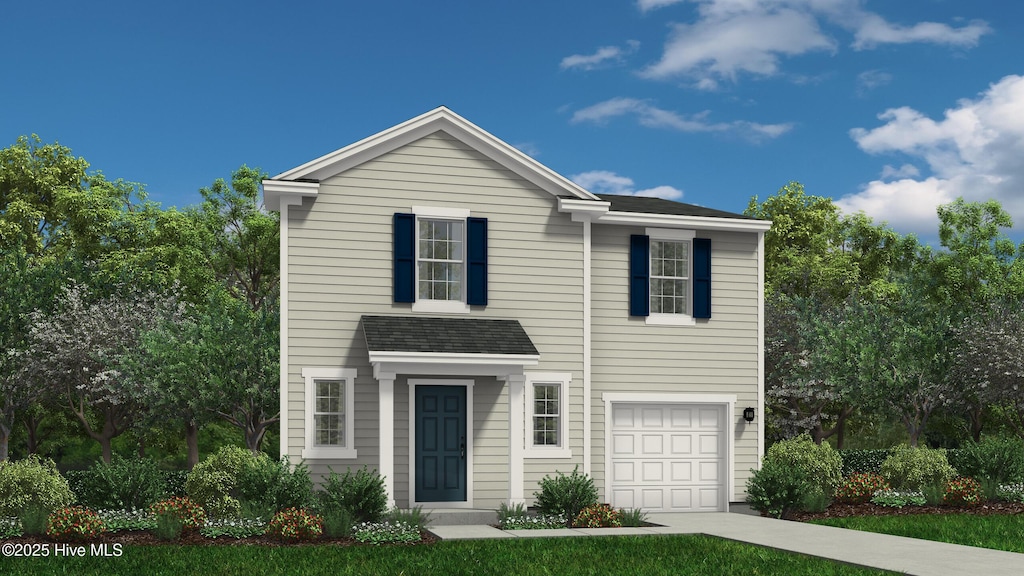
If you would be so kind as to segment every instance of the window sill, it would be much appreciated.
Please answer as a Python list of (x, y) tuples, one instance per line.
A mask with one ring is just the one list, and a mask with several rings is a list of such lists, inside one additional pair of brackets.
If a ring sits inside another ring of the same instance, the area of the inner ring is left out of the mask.
[(412, 312), (435, 313), (468, 314), (471, 312), (471, 307), (462, 301), (430, 300), (418, 300), (413, 303), (412, 308)]
[(316, 448), (303, 449), (301, 455), (303, 459), (313, 460), (318, 459), (355, 459), (357, 456), (357, 451), (353, 448), (316, 447)]
[(646, 317), (646, 325), (666, 325), (687, 326), (696, 325), (695, 319), (691, 315), (683, 314), (651, 314)]
[(572, 457), (572, 453), (570, 449), (566, 448), (557, 448), (527, 447), (524, 452), (524, 458), (533, 459), (567, 459)]

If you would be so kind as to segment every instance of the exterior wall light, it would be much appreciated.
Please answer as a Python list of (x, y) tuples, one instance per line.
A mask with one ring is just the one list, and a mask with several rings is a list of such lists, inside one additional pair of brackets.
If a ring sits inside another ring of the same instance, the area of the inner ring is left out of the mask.
[(744, 409), (743, 414), (744, 419), (749, 423), (753, 422), (755, 415), (755, 410), (752, 406)]

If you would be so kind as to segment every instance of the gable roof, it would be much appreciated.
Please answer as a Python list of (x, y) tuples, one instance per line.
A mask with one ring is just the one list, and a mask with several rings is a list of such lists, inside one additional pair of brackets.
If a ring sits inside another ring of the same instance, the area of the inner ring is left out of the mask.
[(514, 320), (463, 318), (443, 318), (403, 316), (376, 316), (364, 315), (361, 319), (368, 350), (371, 354), (383, 352), (442, 354), (464, 354), (537, 356), (539, 353), (520, 323)]
[(597, 201), (598, 197), (445, 107), (441, 106), (433, 110), (304, 164), (263, 181), (265, 203), (270, 210), (279, 210), (282, 198), (316, 197), (319, 182), (441, 130), (459, 140), (535, 185), (555, 196), (568, 196), (576, 199)]

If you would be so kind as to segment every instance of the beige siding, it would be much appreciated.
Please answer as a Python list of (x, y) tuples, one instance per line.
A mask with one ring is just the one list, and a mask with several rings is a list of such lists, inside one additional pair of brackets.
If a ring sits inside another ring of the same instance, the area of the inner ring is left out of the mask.
[(741, 498), (750, 469), (756, 465), (757, 437), (756, 426), (746, 425), (742, 418), (742, 408), (756, 405), (758, 366), (757, 310), (760, 293), (757, 283), (757, 237), (754, 233), (697, 232), (697, 236), (712, 239), (712, 318), (692, 326), (667, 326), (647, 325), (644, 318), (628, 316), (628, 258), (630, 234), (643, 234), (644, 230), (638, 227), (595, 225), (593, 230), (592, 319), (592, 411), (594, 454), (592, 470), (598, 487), (603, 493), (605, 473), (605, 414), (601, 394), (608, 392), (643, 392), (709, 394), (736, 394), (737, 400), (732, 421), (735, 434), (734, 471), (734, 498)]
[[(470, 208), (473, 216), (488, 217), (489, 265), (489, 306), (475, 307), (470, 317), (518, 319), (541, 353), (540, 364), (530, 370), (573, 373), (574, 388), (582, 381), (582, 226), (557, 211), (555, 198), (467, 146), (439, 132), (351, 169), (321, 183), (317, 198), (289, 208), (288, 292), (289, 338), (289, 455), (300, 456), (304, 442), (303, 366), (357, 368), (355, 403), (355, 443), (358, 459), (309, 463), (314, 474), (324, 474), (328, 465), (339, 472), (350, 466), (378, 467), (378, 395), (359, 322), (363, 314), (412, 314), (410, 305), (391, 303), (392, 215), (418, 206)], [(474, 501), (478, 507), (495, 507), (508, 497), (508, 412), (506, 387), (493, 379), (479, 379), (475, 387)], [(400, 504), (409, 500), (408, 387), (402, 378), (395, 385), (395, 495)], [(582, 461), (582, 402), (576, 401), (569, 416), (574, 460)], [(525, 485), (528, 494), (536, 483), (528, 478)]]

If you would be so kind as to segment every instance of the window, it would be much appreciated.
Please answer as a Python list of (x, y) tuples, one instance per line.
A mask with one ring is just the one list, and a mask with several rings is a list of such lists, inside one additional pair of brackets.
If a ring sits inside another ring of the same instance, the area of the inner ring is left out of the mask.
[(572, 456), (568, 445), (568, 393), (571, 373), (527, 373), (526, 414), (526, 458), (567, 458)]
[(353, 413), (354, 409), (354, 382), (357, 371), (353, 369), (323, 368), (303, 368), (302, 373), (305, 383), (305, 393), (306, 415), (305, 421), (306, 445), (302, 453), (302, 458), (355, 458)]
[(650, 243), (650, 314), (689, 314), (689, 309), (690, 241), (669, 241), (652, 239)]
[(629, 307), (631, 316), (644, 316), (647, 324), (664, 325), (694, 325), (696, 318), (710, 318), (710, 240), (696, 237), (694, 230), (648, 228), (645, 235), (632, 235), (630, 239), (630, 260)]
[(418, 291), (417, 300), (463, 301), (464, 297), (464, 221), (429, 219), (423, 218), (418, 220)]

